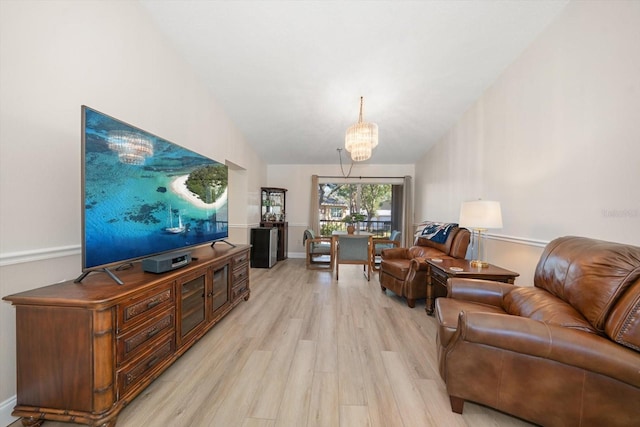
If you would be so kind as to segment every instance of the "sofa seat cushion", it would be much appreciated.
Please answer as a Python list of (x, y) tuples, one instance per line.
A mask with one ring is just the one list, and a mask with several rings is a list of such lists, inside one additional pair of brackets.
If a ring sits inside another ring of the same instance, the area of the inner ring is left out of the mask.
[(435, 302), (435, 314), (438, 324), (438, 337), (439, 345), (446, 348), (457, 329), (459, 312), (481, 312), (502, 314), (506, 314), (502, 308), (494, 306), (450, 298), (437, 298)]
[(594, 327), (574, 308), (562, 300), (542, 289), (533, 287), (517, 287), (506, 295), (503, 300), (503, 307), (506, 312), (510, 314), (528, 318), (549, 324), (571, 328), (593, 333), (598, 333)]

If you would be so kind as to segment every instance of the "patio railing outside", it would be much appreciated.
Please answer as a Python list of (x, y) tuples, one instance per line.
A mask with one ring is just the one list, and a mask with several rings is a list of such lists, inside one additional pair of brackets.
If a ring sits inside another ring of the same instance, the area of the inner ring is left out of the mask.
[[(377, 221), (374, 220), (370, 221), (365, 221), (358, 223), (357, 228), (361, 231), (365, 231), (373, 233), (375, 237), (389, 237), (391, 233), (391, 221)], [(347, 224), (340, 220), (320, 220), (320, 225), (321, 235), (326, 236), (330, 236), (333, 231), (346, 231), (347, 227)]]

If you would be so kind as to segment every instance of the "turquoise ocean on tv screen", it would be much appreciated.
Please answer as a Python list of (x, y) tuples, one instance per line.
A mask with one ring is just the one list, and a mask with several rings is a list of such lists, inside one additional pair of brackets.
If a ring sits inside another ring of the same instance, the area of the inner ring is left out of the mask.
[[(84, 268), (90, 268), (209, 242), (228, 237), (227, 167), (220, 163), (87, 108), (85, 114), (84, 175)], [(142, 164), (127, 163), (122, 145), (114, 144), (112, 135), (119, 130), (137, 134), (151, 147), (152, 153), (147, 152)], [(216, 176), (223, 178), (207, 183), (208, 187), (198, 196), (186, 188), (185, 179), (206, 167), (217, 172)]]

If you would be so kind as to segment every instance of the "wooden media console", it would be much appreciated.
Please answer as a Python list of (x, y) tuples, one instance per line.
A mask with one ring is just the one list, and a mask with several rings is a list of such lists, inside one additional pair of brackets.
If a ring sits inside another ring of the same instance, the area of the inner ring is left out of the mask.
[(17, 403), (12, 414), (21, 417), (24, 426), (37, 426), (48, 420), (78, 423), (95, 426), (114, 427), (120, 411), (243, 299), (248, 301), (250, 294), (249, 261), (250, 245), (238, 245), (234, 247), (202, 246), (192, 250), (193, 262), (180, 269), (161, 274), (145, 273), (138, 262), (131, 268), (117, 273), (125, 285), (118, 285), (106, 274), (92, 273), (80, 283), (68, 281), (4, 297), (16, 307)]

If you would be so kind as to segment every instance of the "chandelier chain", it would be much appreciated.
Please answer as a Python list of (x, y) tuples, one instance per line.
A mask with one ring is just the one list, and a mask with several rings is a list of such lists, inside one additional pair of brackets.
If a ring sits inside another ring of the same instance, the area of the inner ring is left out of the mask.
[(341, 172), (344, 178), (349, 178), (351, 174), (352, 169), (354, 162), (352, 159), (351, 163), (348, 173), (345, 175), (344, 171), (343, 166), (341, 155), (342, 150), (341, 148), (337, 148), (337, 150), (339, 154), (339, 158), (340, 162)]

